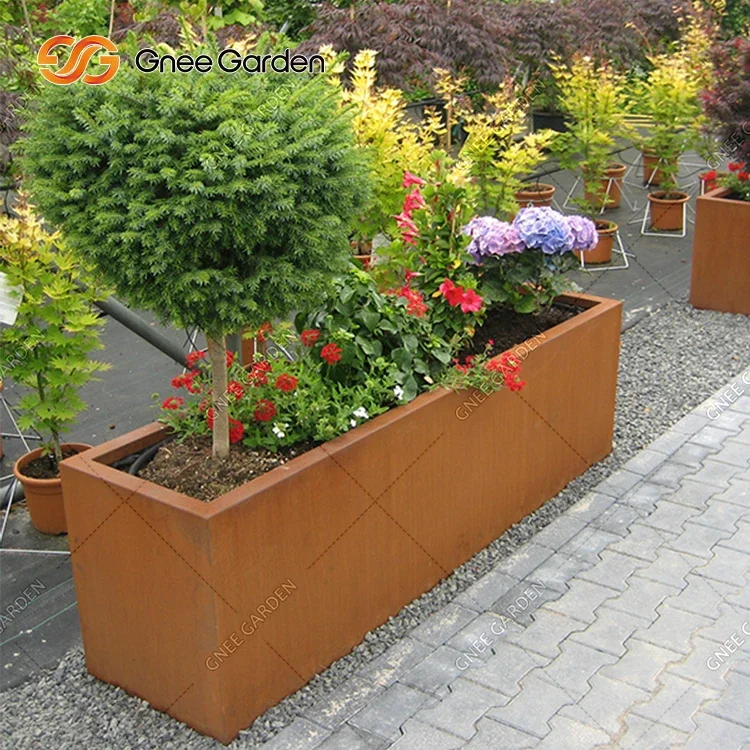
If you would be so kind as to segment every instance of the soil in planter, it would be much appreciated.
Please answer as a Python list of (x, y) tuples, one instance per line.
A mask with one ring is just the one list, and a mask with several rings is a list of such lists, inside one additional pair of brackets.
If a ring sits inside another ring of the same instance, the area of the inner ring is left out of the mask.
[[(60, 477), (59, 467), (54, 464), (51, 456), (41, 456), (29, 462), (22, 467), (21, 472), (24, 476), (35, 479), (54, 479)], [(76, 451), (72, 450), (63, 450), (63, 459), (76, 455)]]
[(157, 484), (203, 501), (208, 502), (298, 456), (314, 447), (311, 443), (300, 444), (274, 453), (262, 448), (251, 449), (233, 446), (227, 458), (219, 459), (212, 456), (212, 446), (210, 437), (187, 438), (184, 442), (171, 441), (160, 448), (153, 460), (139, 472), (139, 476)]
[(470, 345), (460, 353), (459, 358), (469, 355), (482, 353), (490, 339), (494, 342), (491, 351), (492, 356), (501, 353), (560, 324), (582, 312), (582, 308), (561, 303), (555, 304), (537, 314), (522, 314), (509, 309), (499, 308), (490, 309), (484, 324), (477, 331)]

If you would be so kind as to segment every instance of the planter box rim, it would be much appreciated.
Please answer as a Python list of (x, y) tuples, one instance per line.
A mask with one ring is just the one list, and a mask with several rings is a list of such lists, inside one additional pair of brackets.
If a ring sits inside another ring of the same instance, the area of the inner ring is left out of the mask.
[[(117, 489), (124, 502), (137, 492), (148, 496), (153, 500), (171, 506), (205, 519), (209, 519), (256, 495), (303, 472), (310, 466), (329, 459), (336, 461), (335, 456), (354, 444), (442, 398), (450, 395), (451, 391), (437, 390), (420, 394), (412, 402), (392, 409), (334, 439), (314, 448), (282, 465), (233, 489), (209, 502), (205, 502), (114, 468), (109, 464), (154, 444), (168, 436), (169, 428), (162, 423), (154, 422), (67, 459), (61, 465), (63, 478), (66, 472), (84, 471), (98, 475), (102, 481)], [(566, 293), (559, 296), (557, 301), (584, 308), (581, 313), (545, 331), (545, 339), (540, 346), (587, 322), (591, 317), (622, 305), (621, 301), (587, 294)], [(516, 351), (532, 338), (528, 339), (506, 351)]]
[(723, 204), (728, 205), (745, 205), (750, 206), (750, 201), (746, 201), (733, 199), (728, 199), (727, 197), (731, 192), (730, 188), (720, 186), (697, 197), (698, 200), (702, 200), (719, 201)]

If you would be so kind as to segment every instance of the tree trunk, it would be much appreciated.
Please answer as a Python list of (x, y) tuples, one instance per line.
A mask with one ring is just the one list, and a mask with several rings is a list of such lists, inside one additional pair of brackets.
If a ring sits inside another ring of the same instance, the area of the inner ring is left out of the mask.
[(225, 337), (222, 336), (218, 339), (207, 337), (208, 350), (212, 372), (212, 405), (214, 418), (213, 439), (213, 455), (221, 459), (229, 455), (229, 428), (228, 413), (226, 405), (227, 381), (226, 346)]

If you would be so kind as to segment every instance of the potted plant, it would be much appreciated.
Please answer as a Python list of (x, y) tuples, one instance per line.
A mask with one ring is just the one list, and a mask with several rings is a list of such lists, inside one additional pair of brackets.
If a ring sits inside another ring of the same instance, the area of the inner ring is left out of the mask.
[(697, 198), (695, 230), (693, 248), (690, 300), (695, 307), (735, 313), (750, 314), (748, 291), (750, 287), (750, 264), (747, 251), (747, 239), (750, 234), (750, 82), (744, 73), (750, 66), (750, 40), (739, 38), (714, 47), (712, 57), (715, 67), (715, 83), (701, 95), (704, 107), (722, 141), (722, 152), (731, 154), (728, 173), (716, 175), (717, 186)]
[(0, 355), (3, 361), (3, 378), (9, 377), (18, 385), (28, 389), (19, 402), (19, 427), (23, 430), (35, 429), (44, 438), (41, 446), (18, 459), (13, 468), (16, 479), (22, 484), (32, 523), (39, 531), (50, 534), (66, 533), (66, 528), (59, 464), (63, 459), (87, 449), (89, 445), (63, 442), (63, 436), (72, 426), (78, 413), (86, 408), (77, 391), (108, 365), (88, 358), (91, 352), (101, 347), (99, 333), (102, 324), (92, 307), (94, 302), (105, 297), (98, 291), (96, 281), (88, 266), (80, 261), (59, 235), (46, 232), (25, 201), (21, 200), (15, 208), (20, 218), (0, 217), (0, 264), (5, 283), (17, 299), (17, 316), (14, 323), (0, 331)]
[[(678, 188), (677, 175), (679, 168), (679, 156), (699, 143), (702, 118), (698, 95), (700, 87), (699, 79), (687, 67), (683, 56), (666, 54), (650, 58), (652, 68), (640, 89), (640, 101), (652, 118), (648, 134), (640, 140), (641, 148), (655, 160), (651, 167), (659, 173), (650, 175), (649, 184), (658, 184), (659, 189), (648, 194), (652, 227), (659, 230), (683, 230), (685, 206), (690, 197)], [(650, 163), (644, 156), (644, 165)]]

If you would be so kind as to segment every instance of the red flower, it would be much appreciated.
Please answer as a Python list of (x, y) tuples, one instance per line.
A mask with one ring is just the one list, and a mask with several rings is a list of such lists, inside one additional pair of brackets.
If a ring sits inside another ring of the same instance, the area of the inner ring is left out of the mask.
[(229, 417), (229, 436), (230, 444), (234, 444), (240, 441), (244, 435), (244, 425), (239, 421)]
[(208, 403), (209, 403), (207, 399), (202, 399), (199, 405), (199, 411), (201, 412), (205, 412), (208, 407)]
[(451, 280), (446, 278), (444, 282), (440, 285), (439, 290), (450, 305), (454, 307), (462, 303), (464, 293), (463, 288), (455, 285)]
[(737, 177), (741, 180), (746, 181), (750, 178), (750, 174), (746, 171), (740, 171), (737, 173)]
[(242, 384), (233, 380), (228, 383), (227, 392), (235, 397), (239, 400), (243, 397), (245, 392), (244, 388)]
[(316, 329), (306, 329), (300, 334), (300, 339), (304, 346), (309, 347), (313, 347), (318, 340), (320, 336), (320, 331)]
[(711, 170), (700, 175), (701, 179), (705, 182), (709, 182), (713, 181), (717, 179), (717, 170)]
[(332, 365), (341, 359), (342, 349), (334, 343), (327, 343), (322, 349), (320, 355), (329, 365)]
[(729, 171), (733, 172), (741, 170), (743, 166), (741, 162), (729, 162), (728, 167)]
[(276, 378), (275, 387), (284, 392), (291, 392), (295, 390), (298, 384), (298, 380), (297, 378), (287, 374), (281, 374)]
[(400, 229), (404, 230), (403, 235), (406, 236), (414, 237), (418, 236), (419, 231), (417, 226), (414, 222), (410, 215), (403, 211), (402, 213), (394, 216), (397, 224)]
[(185, 385), (186, 376), (183, 374), (173, 377), (170, 382), (173, 388), (179, 388)]
[(235, 356), (234, 352), (227, 350), (226, 355), (226, 366), (229, 367), (233, 364), (235, 357)]
[(520, 370), (520, 361), (507, 352), (494, 359), (489, 361), (485, 364), (485, 368), (490, 371), (502, 374), (505, 387), (512, 391), (519, 391), (527, 384), (517, 376)]
[(421, 274), (416, 272), (413, 272), (407, 269), (404, 272), (404, 277), (407, 284), (411, 281), (412, 278), (416, 277), (421, 276)]
[(426, 185), (426, 181), (422, 179), (410, 172), (406, 171), (403, 178), (402, 187), (407, 188), (414, 186), (422, 186)]
[(202, 389), (200, 385), (195, 383), (195, 380), (197, 376), (195, 372), (189, 372), (184, 377), (184, 384), (187, 390), (192, 394), (202, 393)]
[(413, 191), (406, 195), (403, 206), (403, 214), (407, 215), (411, 215), (412, 211), (424, 208), (426, 204), (422, 195), (420, 192), (418, 187), (415, 187)]
[(468, 289), (464, 291), (460, 304), (462, 312), (466, 313), (479, 311), (481, 308), (484, 300), (472, 289)]
[(260, 368), (255, 364), (248, 375), (249, 381), (252, 386), (257, 387), (264, 385), (268, 383), (266, 372), (264, 369)]
[(204, 351), (195, 351), (186, 355), (186, 362), (189, 368), (191, 369), (196, 366), (198, 361), (204, 359), (206, 355)]
[(206, 412), (206, 418), (208, 426), (212, 431), (214, 427), (214, 415), (215, 413), (213, 408), (209, 408)]
[(261, 342), (265, 342), (267, 334), (271, 333), (273, 330), (272, 326), (270, 322), (267, 322), (261, 325), (256, 334), (256, 338)]
[(166, 398), (162, 404), (162, 408), (168, 410), (176, 410), (180, 408), (184, 403), (184, 399), (177, 397), (173, 396)]
[(276, 414), (276, 409), (273, 403), (266, 399), (260, 399), (257, 404), (253, 414), (256, 421), (263, 422), (267, 422), (273, 419)]

